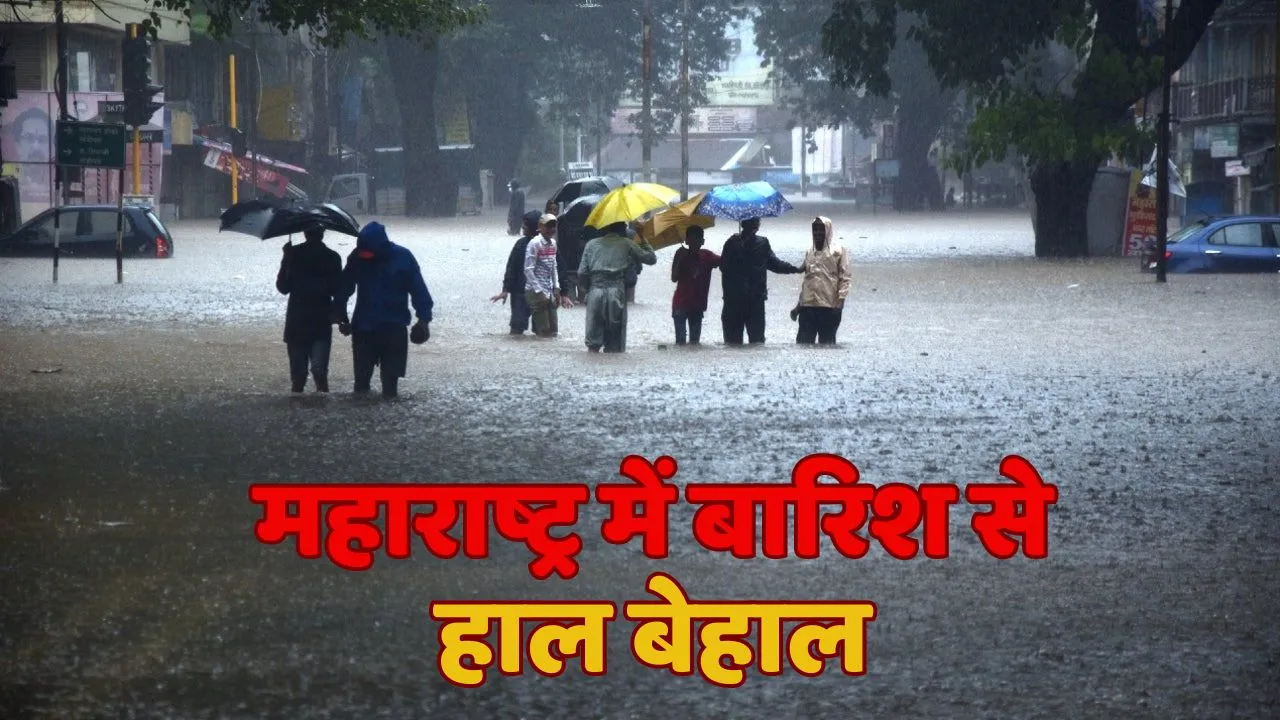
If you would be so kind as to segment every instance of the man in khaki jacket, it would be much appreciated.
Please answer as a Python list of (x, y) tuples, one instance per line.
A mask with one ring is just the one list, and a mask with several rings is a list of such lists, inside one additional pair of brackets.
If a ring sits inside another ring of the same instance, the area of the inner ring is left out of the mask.
[(796, 344), (835, 344), (837, 330), (841, 322), (843, 308), (851, 286), (851, 272), (847, 251), (835, 242), (832, 222), (829, 218), (818, 216), (813, 223), (813, 247), (807, 251), (802, 265), (804, 276), (801, 286), (799, 303), (791, 312), (792, 319), (800, 321)]

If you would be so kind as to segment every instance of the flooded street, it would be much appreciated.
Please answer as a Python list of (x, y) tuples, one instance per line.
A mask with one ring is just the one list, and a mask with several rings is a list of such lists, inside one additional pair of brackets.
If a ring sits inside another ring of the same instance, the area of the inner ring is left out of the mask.
[[(213, 222), (176, 223), (173, 260), (128, 262), (118, 287), (112, 260), (65, 260), (55, 287), (49, 260), (0, 260), (0, 718), (80, 718), (805, 718), (892, 717), (1129, 718), (1280, 717), (1280, 364), (1280, 276), (1172, 276), (1160, 287), (1131, 260), (1035, 261), (1026, 214), (854, 215), (817, 203), (761, 227), (782, 260), (800, 261), (814, 212), (830, 215), (853, 260), (853, 285), (836, 349), (797, 348), (789, 315), (799, 276), (771, 276), (767, 346), (735, 349), (719, 345), (720, 280), (714, 280), (702, 349), (671, 346), (671, 248), (641, 274), (625, 356), (586, 353), (581, 308), (561, 311), (559, 339), (507, 338), (507, 307), (492, 304), (511, 243), (499, 217), (387, 222), (391, 239), (416, 253), (436, 303), (430, 343), (412, 347), (398, 402), (352, 397), (350, 344), (335, 334), (331, 396), (291, 397), (281, 332), (285, 301), (273, 287), (282, 242), (217, 233)], [(624, 455), (677, 458), (675, 483), (786, 482), (796, 461), (819, 451), (853, 460), (867, 483), (996, 483), (1002, 456), (1024, 455), (1061, 494), (1050, 513), (1049, 558), (997, 560), (986, 553), (969, 527), (972, 506), (952, 508), (950, 559), (895, 561), (877, 543), (863, 560), (844, 559), (824, 540), (821, 560), (741, 560), (700, 548), (690, 535), (691, 505), (670, 508), (671, 556), (662, 562), (600, 539), (601, 505), (584, 505), (575, 528), (585, 543), (573, 581), (531, 579), (528, 549), (493, 535), (489, 560), (435, 560), (419, 542), (408, 561), (377, 554), (373, 569), (357, 574), (256, 541), (248, 485), (259, 482), (508, 483), (614, 483)], [(874, 600), (880, 614), (867, 628), (867, 675), (848, 678), (832, 662), (821, 677), (749, 675), (734, 691), (640, 666), (629, 654), (630, 622), (610, 627), (607, 676), (585, 677), (574, 660), (561, 678), (491, 674), (481, 689), (455, 688), (437, 672), (438, 626), (426, 613), (433, 600), (643, 600), (649, 573), (671, 573), (695, 600)], [(706, 234), (716, 253), (732, 228), (724, 222)], [(355, 239), (330, 235), (330, 244), (345, 257)]]

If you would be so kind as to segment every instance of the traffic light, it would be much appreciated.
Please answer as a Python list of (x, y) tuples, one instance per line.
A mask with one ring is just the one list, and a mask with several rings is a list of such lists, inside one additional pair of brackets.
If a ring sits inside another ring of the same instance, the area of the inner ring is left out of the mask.
[(123, 46), (123, 58), (122, 63), (124, 99), (125, 106), (123, 119), (127, 125), (137, 128), (147, 124), (155, 112), (163, 108), (163, 104), (155, 101), (154, 96), (164, 88), (151, 83), (152, 60), (151, 62), (152, 46), (150, 38), (139, 25), (132, 24), (126, 28)]

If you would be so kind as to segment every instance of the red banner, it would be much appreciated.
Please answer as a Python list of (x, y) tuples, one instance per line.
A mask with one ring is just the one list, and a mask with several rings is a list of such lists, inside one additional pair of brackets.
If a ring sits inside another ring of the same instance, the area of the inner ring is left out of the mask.
[[(290, 182), (288, 177), (278, 172), (270, 166), (264, 163), (257, 163), (256, 184), (258, 188), (271, 193), (277, 197), (283, 197)], [(204, 165), (230, 176), (232, 161), (236, 159), (230, 154), (215, 148), (208, 148)], [(237, 163), (238, 169), (237, 174), (241, 182), (248, 183), (252, 182), (254, 173), (254, 164), (251, 160), (239, 159)]]
[(1141, 184), (1142, 173), (1137, 170), (1132, 172), (1123, 239), (1123, 255), (1127, 257), (1140, 255), (1146, 242), (1156, 240), (1157, 230), (1157, 215), (1156, 194), (1153, 188)]

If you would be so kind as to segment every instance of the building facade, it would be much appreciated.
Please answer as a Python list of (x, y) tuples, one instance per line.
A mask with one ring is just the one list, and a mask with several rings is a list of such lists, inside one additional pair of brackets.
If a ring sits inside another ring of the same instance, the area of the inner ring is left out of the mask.
[[(19, 219), (28, 219), (61, 200), (70, 203), (114, 203), (121, 192), (118, 171), (86, 169), (70, 175), (60, 188), (54, 163), (56, 121), (61, 111), (56, 86), (59, 50), (54, 3), (36, 3), (29, 6), (0, 3), (0, 43), (6, 48), (6, 61), (15, 67), (18, 97), (0, 109), (0, 157), (3, 161), (1, 173), (18, 188)], [(122, 101), (121, 51), (125, 25), (150, 18), (150, 4), (144, 0), (116, 0), (106, 12), (101, 4), (68, 0), (63, 4), (66, 57), (66, 114), (79, 121), (111, 120), (111, 104)], [(165, 160), (171, 146), (166, 113), (160, 110), (143, 130), (141, 158), (141, 193), (157, 197), (163, 184)], [(161, 23), (153, 57), (154, 77), (164, 77), (166, 48), (189, 42), (189, 30), (176, 13), (160, 11)], [(126, 153), (126, 163), (132, 164), (132, 153)]]
[(1176, 77), (1173, 95), (1173, 118), (1177, 122), (1175, 160), (1187, 185), (1187, 218), (1220, 214), (1277, 212), (1274, 201), (1274, 148), (1276, 140), (1276, 60), (1277, 46), (1275, 0), (1229, 0), (1224, 3), (1202, 39)]

